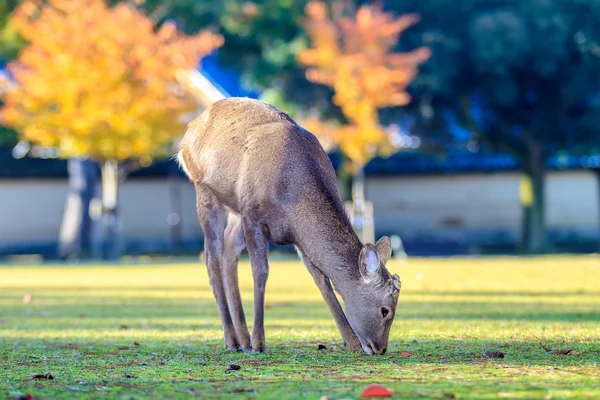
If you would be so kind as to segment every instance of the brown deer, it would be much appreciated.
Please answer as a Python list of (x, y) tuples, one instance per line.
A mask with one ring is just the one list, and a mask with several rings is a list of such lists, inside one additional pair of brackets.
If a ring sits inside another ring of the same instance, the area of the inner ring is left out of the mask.
[[(265, 351), (264, 314), (265, 289), (269, 272), (268, 257), (269, 242), (279, 245), (294, 245), (323, 296), (345, 342), (353, 352), (363, 350), (369, 354), (383, 354), (386, 350), (401, 286), (399, 276), (390, 274), (385, 266), (391, 254), (390, 240), (385, 236), (375, 244), (362, 244), (352, 228), (337, 190), (335, 172), (326, 153), (315, 136), (295, 123), (287, 114), (264, 102), (245, 98), (230, 98), (215, 102), (189, 125), (177, 155), (180, 165), (195, 186), (198, 217), (205, 236), (205, 256), (210, 282), (222, 320), (226, 345), (231, 351), (252, 349), (256, 353)], [(247, 327), (239, 289), (237, 267), (240, 255), (245, 246), (249, 254), (254, 282), (254, 323), (251, 338)], [(346, 315), (334, 292), (334, 287), (345, 303)]]

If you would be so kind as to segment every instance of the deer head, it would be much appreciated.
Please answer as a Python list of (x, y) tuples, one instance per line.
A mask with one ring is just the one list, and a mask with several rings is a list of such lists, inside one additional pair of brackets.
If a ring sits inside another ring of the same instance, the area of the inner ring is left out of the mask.
[(387, 348), (390, 329), (393, 321), (401, 287), (401, 283), (398, 275), (391, 275), (385, 266), (391, 255), (391, 243), (389, 237), (383, 237), (375, 245), (369, 244), (364, 245), (359, 255), (358, 266), (361, 277), (355, 282), (345, 297), (346, 313), (349, 324), (359, 339), (363, 349), (368, 354), (384, 354)]

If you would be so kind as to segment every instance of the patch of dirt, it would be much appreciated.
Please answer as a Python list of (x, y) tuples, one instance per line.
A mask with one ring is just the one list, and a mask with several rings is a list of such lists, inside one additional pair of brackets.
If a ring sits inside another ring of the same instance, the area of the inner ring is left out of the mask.
[(547, 353), (557, 355), (567, 355), (572, 354), (572, 349), (553, 350), (549, 349), (544, 346), (541, 347), (547, 352)]
[(489, 351), (484, 353), (484, 357), (491, 358), (497, 358), (502, 359), (505, 357), (505, 353), (498, 351)]
[(227, 373), (229, 373), (235, 371), (241, 370), (241, 366), (240, 366), (236, 364), (229, 364), (229, 365), (225, 371)]
[(55, 378), (49, 373), (45, 373), (47, 374), (37, 374), (35, 375), (30, 379), (35, 380), (52, 380)]

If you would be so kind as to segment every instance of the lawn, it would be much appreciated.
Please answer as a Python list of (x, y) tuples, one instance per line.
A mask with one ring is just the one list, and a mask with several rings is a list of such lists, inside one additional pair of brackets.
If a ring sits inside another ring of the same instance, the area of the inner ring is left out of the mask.
[[(533, 398), (537, 399), (600, 398), (600, 256), (583, 257), (414, 259), (390, 262), (389, 269), (401, 276), (403, 287), (387, 354), (373, 357), (349, 353), (342, 347), (335, 325), (308, 272), (297, 262), (272, 262), (268, 285), (266, 318), (267, 354), (229, 353), (224, 348), (218, 314), (208, 283), (205, 267), (199, 264), (165, 264), (98, 266), (0, 266), (0, 397), (13, 392), (29, 393), (36, 399), (83, 398), (197, 398), (318, 399), (325, 395), (331, 399), (358, 398), (365, 386), (379, 382), (392, 390), (397, 398)], [(252, 283), (249, 265), (243, 262), (240, 276), (247, 317), (252, 315)], [(542, 346), (550, 350), (572, 349), (569, 355), (547, 353)], [(504, 359), (483, 356), (491, 350), (505, 353)], [(238, 364), (241, 370), (225, 372), (230, 364)], [(53, 379), (32, 379), (36, 375), (52, 374)]]

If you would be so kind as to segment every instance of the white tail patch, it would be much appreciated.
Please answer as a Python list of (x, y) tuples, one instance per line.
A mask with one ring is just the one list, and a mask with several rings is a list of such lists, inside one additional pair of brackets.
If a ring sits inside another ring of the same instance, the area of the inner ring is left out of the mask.
[(177, 157), (177, 161), (180, 167), (184, 172), (189, 179), (191, 180), (191, 175), (185, 163), (182, 153), (183, 150), (180, 150), (177, 154), (176, 159)]

